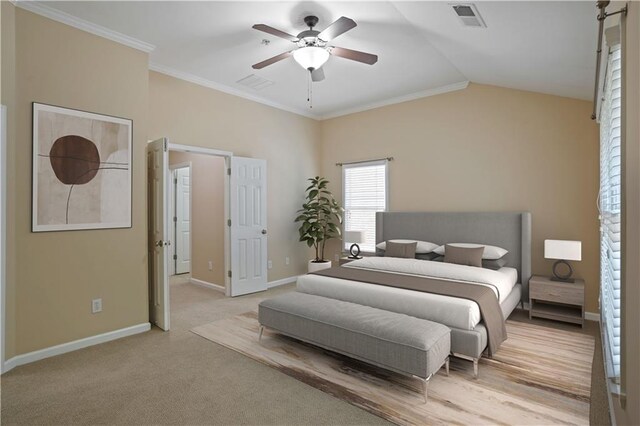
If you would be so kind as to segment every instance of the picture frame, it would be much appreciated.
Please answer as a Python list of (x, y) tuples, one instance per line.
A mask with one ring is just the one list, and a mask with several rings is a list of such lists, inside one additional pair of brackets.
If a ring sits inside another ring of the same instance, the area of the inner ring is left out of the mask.
[(32, 199), (32, 232), (63, 231), (126, 228), (132, 228), (132, 155), (133, 121), (129, 119), (34, 102), (32, 106), (33, 132)]

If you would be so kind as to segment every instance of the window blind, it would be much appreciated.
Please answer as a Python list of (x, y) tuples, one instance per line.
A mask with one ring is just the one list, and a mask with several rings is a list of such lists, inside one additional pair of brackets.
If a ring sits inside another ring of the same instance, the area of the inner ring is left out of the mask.
[[(344, 231), (363, 231), (365, 235), (365, 242), (359, 244), (361, 251), (366, 252), (375, 252), (375, 235), (376, 231), (375, 212), (387, 210), (387, 160), (360, 163), (351, 165), (347, 164), (343, 165), (343, 179)], [(350, 246), (350, 242), (344, 242), (344, 249), (347, 250)]]
[(600, 195), (599, 199), (600, 219), (600, 230), (601, 286), (600, 300), (605, 350), (605, 359), (609, 377), (620, 377), (621, 300), (621, 140), (621, 52), (619, 46), (611, 49), (609, 54), (600, 119)]

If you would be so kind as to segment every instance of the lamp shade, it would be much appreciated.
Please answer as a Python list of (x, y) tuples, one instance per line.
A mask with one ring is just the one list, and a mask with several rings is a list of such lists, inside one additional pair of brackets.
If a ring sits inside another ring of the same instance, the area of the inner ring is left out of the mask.
[(545, 240), (544, 245), (544, 257), (548, 259), (568, 260), (577, 261), (581, 261), (581, 241), (557, 240)]
[(365, 232), (361, 231), (345, 231), (344, 234), (344, 238), (343, 238), (345, 243), (353, 243), (357, 244), (364, 243), (365, 241)]
[(309, 46), (307, 47), (299, 48), (293, 52), (293, 56), (296, 62), (302, 66), (305, 70), (312, 70), (319, 69), (329, 59), (330, 53), (324, 48), (313, 46)]

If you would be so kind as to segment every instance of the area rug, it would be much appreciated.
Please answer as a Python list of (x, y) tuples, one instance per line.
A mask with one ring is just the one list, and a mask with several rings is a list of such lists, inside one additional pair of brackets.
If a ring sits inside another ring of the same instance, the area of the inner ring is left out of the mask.
[(404, 425), (437, 424), (528, 424), (535, 425), (562, 424), (589, 424), (590, 371), (594, 348), (594, 338), (576, 331), (561, 330), (518, 321), (507, 321), (508, 338), (493, 359), (481, 358), (478, 379), (473, 378), (471, 362), (452, 357), (450, 377), (441, 371), (430, 381), (428, 402), (424, 404), (419, 381), (339, 355), (266, 330), (259, 343), (257, 312), (246, 313), (193, 328), (192, 332), (276, 369), (307, 384), (397, 424)]

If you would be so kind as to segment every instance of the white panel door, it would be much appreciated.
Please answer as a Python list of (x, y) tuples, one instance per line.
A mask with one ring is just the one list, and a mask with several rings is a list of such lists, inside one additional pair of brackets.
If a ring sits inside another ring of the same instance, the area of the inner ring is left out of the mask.
[(230, 194), (230, 213), (231, 225), (230, 230), (231, 262), (230, 296), (236, 296), (266, 290), (267, 286), (267, 183), (266, 160), (237, 157), (231, 157)]
[(176, 214), (175, 218), (176, 234), (175, 242), (176, 246), (175, 254), (176, 252), (175, 266), (176, 274), (186, 273), (190, 272), (190, 250), (191, 246), (190, 239), (190, 232), (191, 224), (190, 220), (191, 212), (190, 213), (191, 202), (190, 167), (184, 167), (176, 170)]
[(168, 154), (167, 150), (168, 140), (164, 138), (149, 143), (147, 147), (148, 181), (149, 225), (150, 299), (150, 320), (163, 330), (169, 330), (170, 322), (168, 275), (169, 251), (169, 215), (167, 198), (168, 194)]

